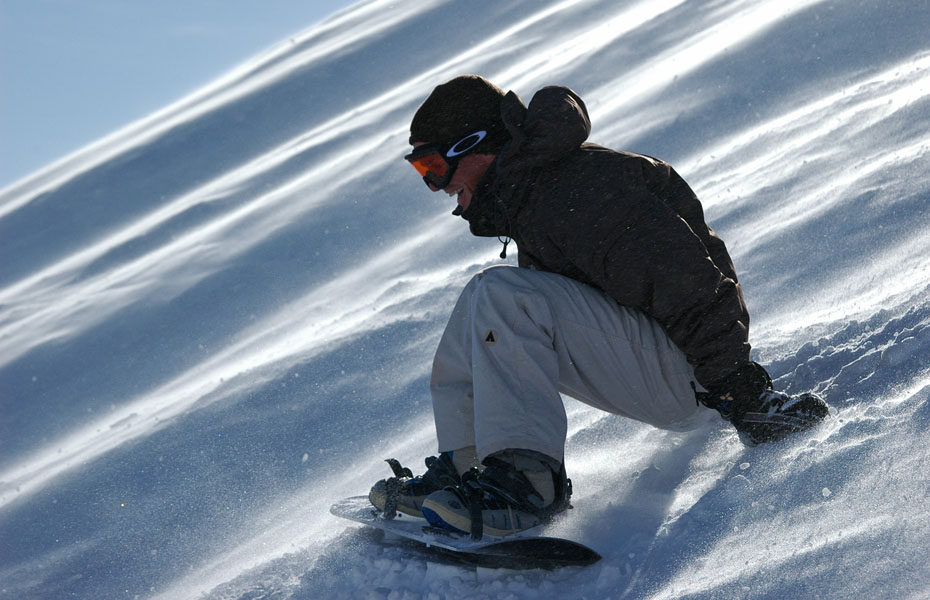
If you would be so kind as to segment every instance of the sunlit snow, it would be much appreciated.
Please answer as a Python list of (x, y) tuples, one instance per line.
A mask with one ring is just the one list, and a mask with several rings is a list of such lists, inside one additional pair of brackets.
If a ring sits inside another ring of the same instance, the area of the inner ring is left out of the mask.
[[(0, 191), (0, 598), (413, 599), (504, 598), (925, 598), (930, 596), (930, 441), (930, 3), (820, 0), (397, 2), (370, 0), (285, 41), (170, 106)], [(714, 413), (693, 433), (658, 431), (566, 401), (570, 419), (566, 466), (574, 484), (573, 509), (546, 532), (584, 542), (605, 557), (588, 568), (518, 572), (463, 567), (329, 516), (327, 506), (389, 474), (388, 456), (415, 467), (435, 450), (427, 381), (432, 353), (459, 290), (476, 271), (502, 262), (497, 240), (472, 238), (446, 195), (430, 195), (403, 159), (410, 117), (434, 85), (468, 71), (482, 74), (527, 100), (542, 85), (565, 84), (581, 94), (593, 117), (592, 141), (669, 160), (703, 199), (708, 222), (728, 241), (753, 317), (751, 341), (781, 389), (824, 393), (834, 414), (820, 429), (783, 443), (747, 449)]]

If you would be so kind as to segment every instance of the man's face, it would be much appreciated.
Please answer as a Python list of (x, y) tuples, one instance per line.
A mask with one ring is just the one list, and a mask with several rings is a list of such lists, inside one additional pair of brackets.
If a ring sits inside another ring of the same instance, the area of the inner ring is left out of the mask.
[[(468, 208), (475, 189), (490, 165), (495, 160), (496, 156), (487, 154), (469, 154), (461, 157), (450, 181), (442, 190), (451, 196), (456, 196), (458, 204), (462, 211)], [(424, 145), (425, 141), (412, 144), (415, 148)], [(440, 190), (430, 185), (430, 189), (435, 192)]]

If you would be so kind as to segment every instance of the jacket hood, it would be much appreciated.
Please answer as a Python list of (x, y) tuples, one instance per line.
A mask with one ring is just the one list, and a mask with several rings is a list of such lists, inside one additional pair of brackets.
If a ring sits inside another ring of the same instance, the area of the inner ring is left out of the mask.
[(551, 86), (538, 90), (527, 107), (514, 91), (509, 91), (501, 102), (502, 119), (511, 137), (480, 184), (468, 209), (461, 215), (470, 223), (471, 233), (480, 236), (510, 235), (511, 216), (520, 208), (520, 199), (529, 191), (527, 183), (532, 170), (546, 165), (572, 152), (583, 144), (590, 133), (591, 123), (585, 104), (575, 92), (565, 87)]
[(514, 92), (508, 92), (501, 104), (502, 118), (512, 138), (510, 144), (504, 147), (498, 161), (498, 170), (503, 174), (513, 169), (517, 171), (542, 166), (567, 154), (579, 147), (588, 138), (591, 128), (590, 120), (585, 104), (575, 92), (565, 87), (551, 86), (540, 89), (533, 97), (527, 108)]

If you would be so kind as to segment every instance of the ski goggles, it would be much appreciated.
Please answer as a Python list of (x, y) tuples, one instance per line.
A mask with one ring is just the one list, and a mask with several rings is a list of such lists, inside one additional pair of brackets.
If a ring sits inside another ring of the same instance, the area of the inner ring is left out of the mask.
[(475, 148), (487, 135), (487, 130), (480, 130), (466, 136), (457, 142), (447, 147), (437, 144), (427, 144), (418, 146), (409, 154), (404, 157), (417, 171), (431, 190), (437, 191), (446, 187), (450, 182), (458, 164), (460, 157)]

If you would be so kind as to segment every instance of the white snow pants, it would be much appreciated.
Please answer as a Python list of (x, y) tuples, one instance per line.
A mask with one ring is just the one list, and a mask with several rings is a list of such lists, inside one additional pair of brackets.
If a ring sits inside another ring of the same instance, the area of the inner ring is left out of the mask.
[(558, 274), (513, 267), (494, 267), (475, 276), (463, 290), (442, 337), (434, 359), (430, 385), (440, 453), (475, 446), (479, 460), (504, 449), (528, 449), (563, 461), (568, 422), (560, 392), (600, 409), (663, 428), (686, 429), (698, 410), (691, 382), (699, 386), (683, 353), (669, 338), (660, 325), (640, 311), (624, 307), (599, 290)]

